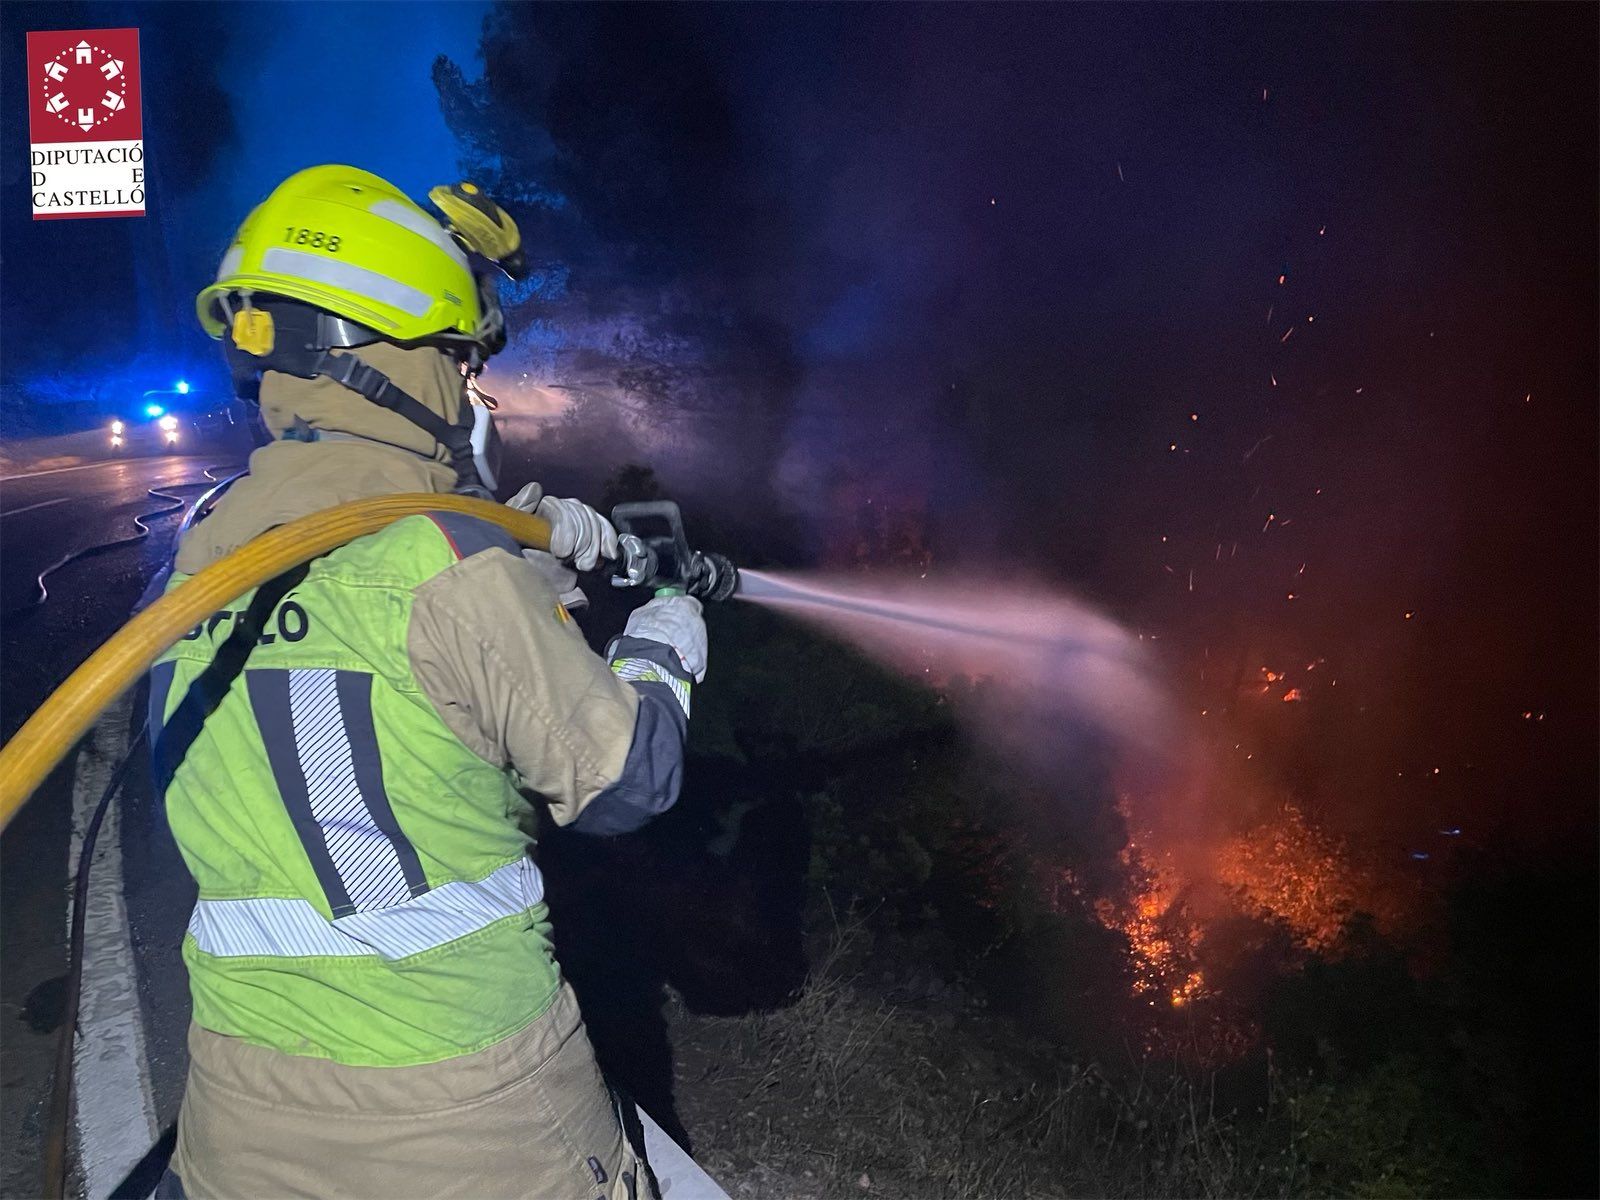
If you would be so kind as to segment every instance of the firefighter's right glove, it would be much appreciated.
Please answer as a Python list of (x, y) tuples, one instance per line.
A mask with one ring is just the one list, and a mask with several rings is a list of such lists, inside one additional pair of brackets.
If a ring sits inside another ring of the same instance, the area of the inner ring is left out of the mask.
[(706, 630), (700, 600), (687, 596), (655, 597), (630, 614), (625, 629), (626, 636), (652, 641), (669, 646), (675, 650), (684, 667), (697, 683), (703, 681), (706, 669), (708, 647)]
[(551, 529), (549, 552), (557, 559), (581, 571), (594, 571), (602, 560), (615, 560), (620, 554), (617, 532), (606, 518), (589, 506), (576, 499), (563, 499), (544, 495), (539, 483), (529, 483), (508, 501), (508, 506), (539, 516), (549, 522)]

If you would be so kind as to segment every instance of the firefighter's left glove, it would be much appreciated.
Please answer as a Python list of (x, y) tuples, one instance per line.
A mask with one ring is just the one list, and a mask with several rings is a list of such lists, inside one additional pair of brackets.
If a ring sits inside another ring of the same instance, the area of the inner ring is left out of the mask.
[(676, 653), (685, 670), (698, 682), (703, 682), (707, 666), (708, 642), (701, 601), (681, 594), (653, 598), (630, 614), (625, 627), (625, 636), (656, 642), (671, 647)]
[(509, 506), (544, 518), (551, 525), (550, 555), (580, 571), (594, 571), (603, 560), (615, 560), (620, 554), (617, 533), (608, 520), (592, 508), (576, 499), (562, 499), (543, 495), (541, 484), (529, 483), (507, 502)]

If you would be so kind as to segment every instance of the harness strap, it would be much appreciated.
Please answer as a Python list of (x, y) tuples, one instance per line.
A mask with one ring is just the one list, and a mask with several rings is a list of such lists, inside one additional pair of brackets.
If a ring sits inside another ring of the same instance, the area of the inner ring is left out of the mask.
[(460, 488), (481, 491), (474, 460), (471, 424), (452, 424), (393, 383), (389, 377), (352, 353), (333, 353), (333, 348), (348, 348), (380, 339), (374, 332), (303, 305), (270, 303), (259, 306), (271, 314), (275, 334), (272, 349), (265, 355), (255, 355), (236, 346), (230, 329), (224, 334), (226, 354), (236, 393), (243, 399), (259, 402), (260, 374), (269, 369), (302, 378), (327, 377), (424, 430), (446, 449)]

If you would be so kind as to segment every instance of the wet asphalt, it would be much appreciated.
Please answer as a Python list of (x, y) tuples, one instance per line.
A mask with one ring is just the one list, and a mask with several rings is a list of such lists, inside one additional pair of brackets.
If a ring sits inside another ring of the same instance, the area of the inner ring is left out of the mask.
[[(122, 460), (0, 480), (0, 734), (8, 739), (47, 695), (127, 618), (149, 581), (166, 562), (183, 508), (211, 485), (204, 468), (236, 468), (226, 457), (163, 456)], [(8, 1131), (0, 1157), (0, 1196), (38, 1196), (41, 1136), (65, 988), (75, 754), (59, 767), (0, 837), (0, 1126)], [(121, 798), (120, 844), (156, 1119), (163, 1128), (174, 1118), (181, 1093), (188, 1000), (178, 949), (193, 888), (152, 802), (147, 765), (137, 761)], [(172, 510), (148, 519), (149, 537), (68, 563), (46, 579), (47, 596), (40, 600), (36, 575), (68, 554), (137, 535), (136, 517), (161, 509)], [(169, 489), (184, 505), (148, 494), (149, 488)]]

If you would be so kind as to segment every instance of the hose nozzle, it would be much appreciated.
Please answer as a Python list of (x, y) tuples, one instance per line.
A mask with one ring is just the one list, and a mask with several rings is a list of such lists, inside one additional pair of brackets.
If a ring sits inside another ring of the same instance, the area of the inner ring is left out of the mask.
[(677, 591), (707, 601), (724, 601), (738, 591), (738, 570), (726, 556), (712, 552), (690, 550), (684, 530), (679, 505), (668, 500), (619, 504), (612, 511), (612, 523), (618, 529), (621, 554), (611, 582), (618, 587), (647, 587), (657, 591)]
[(695, 552), (691, 566), (691, 580), (685, 589), (688, 594), (696, 596), (705, 601), (718, 602), (728, 599), (737, 591), (739, 580), (737, 569), (726, 556), (713, 552)]

